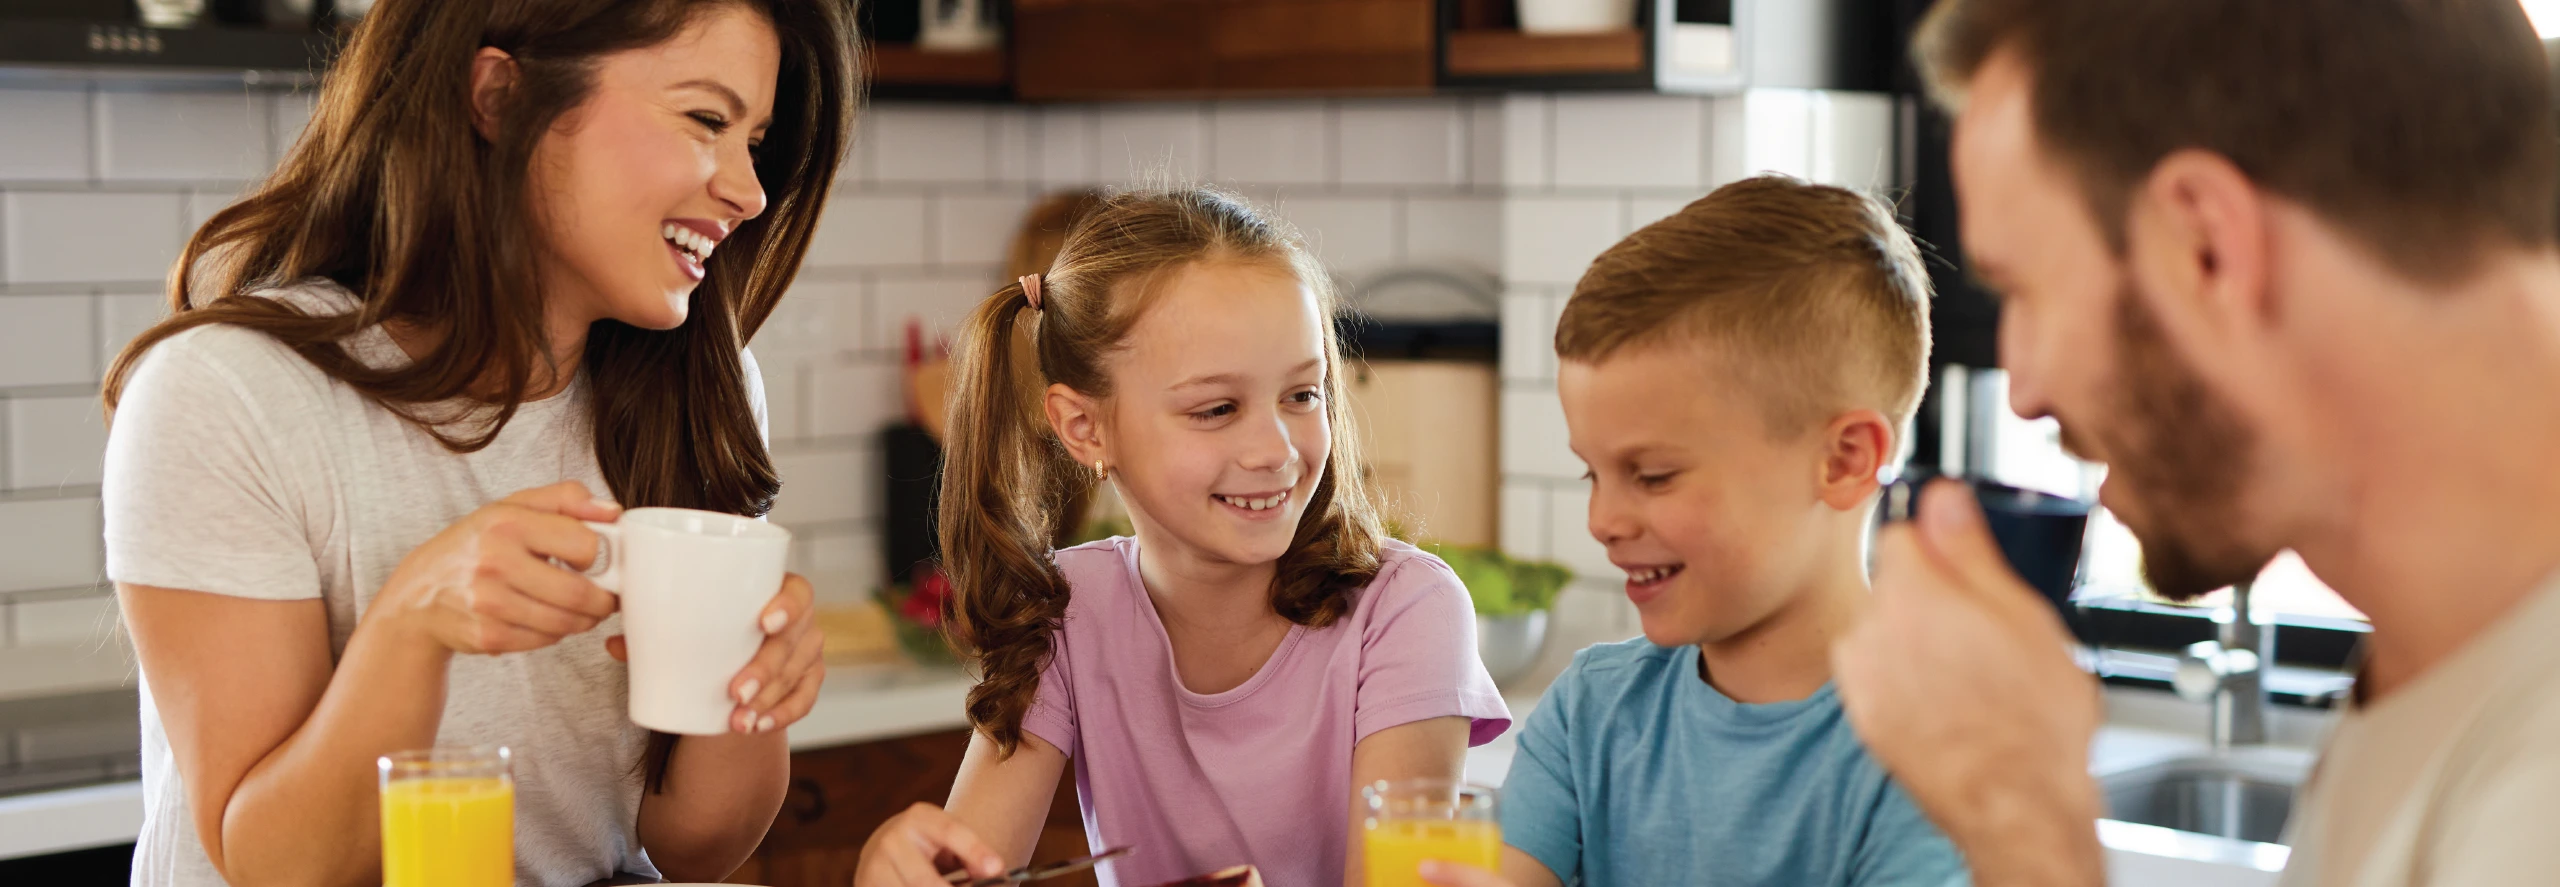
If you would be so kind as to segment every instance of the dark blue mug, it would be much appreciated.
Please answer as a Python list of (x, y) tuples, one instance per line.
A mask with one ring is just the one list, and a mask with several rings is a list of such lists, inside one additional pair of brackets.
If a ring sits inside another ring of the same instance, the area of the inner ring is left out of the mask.
[[(2037, 590), (2068, 619), (2071, 613), (2070, 601), (2079, 576), (2082, 554), (2092, 503), (1985, 480), (1953, 478), (1972, 487), (1988, 526), (2009, 565), (2026, 583)], [(1920, 489), (1937, 476), (1926, 472), (1909, 474), (1883, 489), (1878, 519), (1886, 524), (1916, 517)]]

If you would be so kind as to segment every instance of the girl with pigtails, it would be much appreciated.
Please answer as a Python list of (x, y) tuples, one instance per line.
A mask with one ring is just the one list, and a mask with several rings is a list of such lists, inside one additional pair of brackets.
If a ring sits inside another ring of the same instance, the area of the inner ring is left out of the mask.
[[(954, 586), (953, 636), (981, 679), (967, 702), (974, 736), (947, 807), (917, 806), (886, 823), (864, 847), (856, 884), (934, 887), (947, 867), (986, 873), (1028, 861), (1063, 769), (1072, 763), (1088, 837), (1095, 849), (1127, 845), (1136, 851), (1100, 869), (1103, 884), (1149, 885), (1251, 862), (1275, 885), (1360, 883), (1354, 787), (1381, 780), (1460, 777), (1465, 750), (1501, 734), (1510, 716), (1475, 653), (1472, 606), (1456, 575), (1438, 559), (1386, 536), (1358, 471), (1330, 280), (1287, 225), (1215, 190), (1182, 189), (1115, 194), (1071, 229), (1055, 264), (992, 295), (967, 320), (959, 347), (939, 510), (942, 569)], [(1126, 505), (1135, 534), (1053, 551), (1048, 543), (1071, 498), (1107, 482)]]

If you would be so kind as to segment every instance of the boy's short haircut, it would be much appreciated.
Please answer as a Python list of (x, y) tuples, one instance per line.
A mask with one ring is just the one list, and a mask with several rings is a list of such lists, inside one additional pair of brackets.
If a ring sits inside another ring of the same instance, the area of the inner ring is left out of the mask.
[(1555, 343), (1560, 359), (1594, 364), (1629, 349), (1677, 345), (1699, 349), (1760, 400), (1771, 431), (1782, 437), (1808, 432), (1847, 409), (1876, 408), (1898, 427), (1906, 426), (1926, 383), (1930, 336), (1930, 287), (1918, 248), (1883, 203), (1854, 191), (1769, 174), (1728, 184), (1626, 238), (1602, 254), (1579, 281), (1558, 323)]

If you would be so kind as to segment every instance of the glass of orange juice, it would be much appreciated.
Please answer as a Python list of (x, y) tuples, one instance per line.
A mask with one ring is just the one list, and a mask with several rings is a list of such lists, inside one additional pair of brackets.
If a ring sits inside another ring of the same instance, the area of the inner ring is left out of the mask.
[(1366, 809), (1364, 850), (1368, 887), (1425, 887), (1419, 872), (1422, 861), (1433, 860), (1461, 864), (1492, 871), (1499, 866), (1501, 835), (1496, 816), (1496, 798), (1493, 789), (1444, 779), (1414, 779), (1376, 782), (1359, 790)]
[(439, 748), (398, 752), (379, 759), (384, 887), (513, 887), (513, 791), (510, 750), (497, 746)]

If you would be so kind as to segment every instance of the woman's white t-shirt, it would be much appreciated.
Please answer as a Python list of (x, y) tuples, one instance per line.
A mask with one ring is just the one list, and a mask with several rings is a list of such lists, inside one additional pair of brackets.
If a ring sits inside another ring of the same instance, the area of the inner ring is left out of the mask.
[[(333, 661), (401, 558), (462, 516), (514, 492), (574, 478), (608, 499), (593, 447), (587, 382), (583, 376), (563, 394), (523, 405), (495, 441), (478, 452), (457, 455), (415, 426), (339, 383), (271, 337), (245, 328), (217, 325), (185, 331), (153, 347), (131, 376), (112, 424), (103, 487), (107, 575), (116, 582), (273, 600), (322, 600), (327, 611)], [(518, 885), (575, 887), (622, 872), (655, 875), (635, 835), (646, 733), (627, 719), (627, 669), (604, 652), (604, 638), (619, 631), (618, 614), (590, 632), (529, 653), (453, 657), (437, 744), (510, 746), (517, 785), (515, 851)], [(144, 822), (131, 883), (153, 887), (223, 887), (203, 850), (145, 672), (142, 683)], [(354, 296), (324, 281), (269, 293), (314, 314), (350, 311)], [(408, 357), (376, 327), (343, 343), (350, 356), (370, 366), (398, 365)], [(759, 419), (764, 415), (760, 379), (750, 356), (745, 375)], [(372, 761), (347, 761), (345, 766), (372, 772)]]

